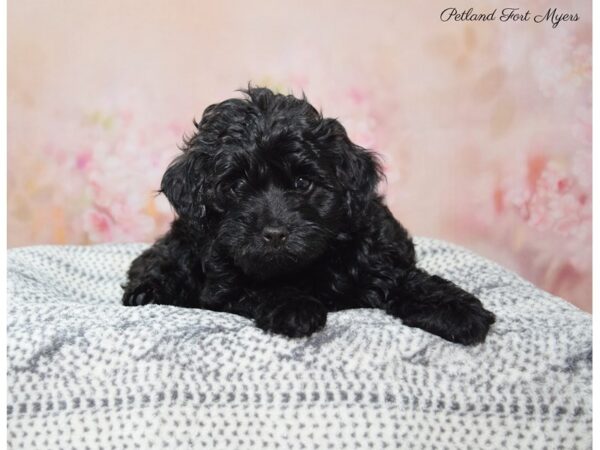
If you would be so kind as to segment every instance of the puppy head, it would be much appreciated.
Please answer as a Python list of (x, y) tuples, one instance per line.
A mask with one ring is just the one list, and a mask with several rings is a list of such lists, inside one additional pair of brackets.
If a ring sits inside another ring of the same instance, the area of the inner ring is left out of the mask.
[(244, 99), (232, 99), (210, 106), (206, 109), (194, 135), (186, 141), (183, 153), (169, 166), (162, 180), (161, 188), (182, 220), (198, 225), (214, 242), (225, 248), (235, 264), (249, 276), (261, 279), (267, 279), (303, 268), (328, 250), (337, 239), (342, 239), (361, 225), (363, 208), (375, 195), (381, 172), (373, 155), (350, 141), (343, 126), (336, 120), (325, 118), (304, 99), (276, 94), (265, 88), (249, 88)]

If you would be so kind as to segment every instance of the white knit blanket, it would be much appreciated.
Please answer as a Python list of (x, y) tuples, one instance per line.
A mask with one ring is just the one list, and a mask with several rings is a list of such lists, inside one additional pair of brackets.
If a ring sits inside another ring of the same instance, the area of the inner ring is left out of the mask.
[(123, 307), (120, 303), (122, 283), (130, 261), (146, 247), (140, 244), (86, 246), (39, 246), (8, 251), (8, 442), (10, 448), (38, 449), (266, 448), (476, 448), (591, 448), (592, 436), (592, 316), (539, 289), (498, 265), (452, 245), (428, 239), (417, 239), (418, 260), (421, 267), (447, 278), (478, 296), (498, 318), (485, 344), (473, 347), (458, 346), (418, 329), (408, 327), (379, 310), (353, 310), (329, 314), (325, 329), (309, 338), (291, 339), (261, 332), (250, 320), (230, 314), (165, 306)]

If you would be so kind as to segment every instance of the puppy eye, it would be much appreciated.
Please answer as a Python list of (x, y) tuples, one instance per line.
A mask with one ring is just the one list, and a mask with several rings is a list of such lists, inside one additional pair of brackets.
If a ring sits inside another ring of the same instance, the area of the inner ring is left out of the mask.
[(245, 180), (243, 179), (239, 179), (235, 181), (230, 185), (230, 191), (232, 194), (236, 194), (243, 188), (245, 184)]
[(310, 180), (306, 179), (307, 178), (298, 177), (295, 181), (294, 188), (299, 191), (306, 192), (310, 190), (313, 184)]

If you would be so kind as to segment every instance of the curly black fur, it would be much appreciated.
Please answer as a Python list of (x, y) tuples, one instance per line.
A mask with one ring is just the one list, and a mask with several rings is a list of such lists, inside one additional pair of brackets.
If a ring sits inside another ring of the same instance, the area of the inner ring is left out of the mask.
[(395, 220), (376, 190), (381, 177), (381, 170), (375, 155), (351, 142), (343, 126), (335, 119), (325, 118), (304, 99), (276, 94), (267, 89), (250, 87), (244, 99), (230, 99), (206, 109), (194, 135), (185, 141), (183, 153), (172, 162), (163, 177), (161, 188), (178, 215), (169, 232), (135, 260), (130, 268), (123, 298), (123, 305), (164, 304), (236, 313), (251, 318), (262, 329), (292, 337), (307, 336), (324, 327), (328, 312), (351, 308), (380, 308), (401, 319), (405, 325), (421, 328), (458, 344), (482, 343), (495, 318), (475, 297), (448, 281), (417, 268), (412, 240), (405, 229)]

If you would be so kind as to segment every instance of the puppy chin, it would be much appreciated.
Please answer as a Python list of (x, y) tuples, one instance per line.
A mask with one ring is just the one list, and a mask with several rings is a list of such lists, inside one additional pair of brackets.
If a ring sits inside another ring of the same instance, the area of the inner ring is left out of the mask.
[(274, 254), (267, 253), (267, 254), (238, 257), (234, 257), (235, 264), (249, 277), (257, 280), (262, 281), (286, 275), (299, 269), (302, 265), (297, 262), (291, 255), (281, 252)]
[(272, 249), (262, 247), (258, 247), (232, 249), (233, 251), (231, 255), (236, 266), (242, 270), (245, 275), (258, 281), (263, 281), (288, 275), (298, 271), (310, 263), (312, 259), (306, 255), (300, 255), (296, 254), (288, 248)]

